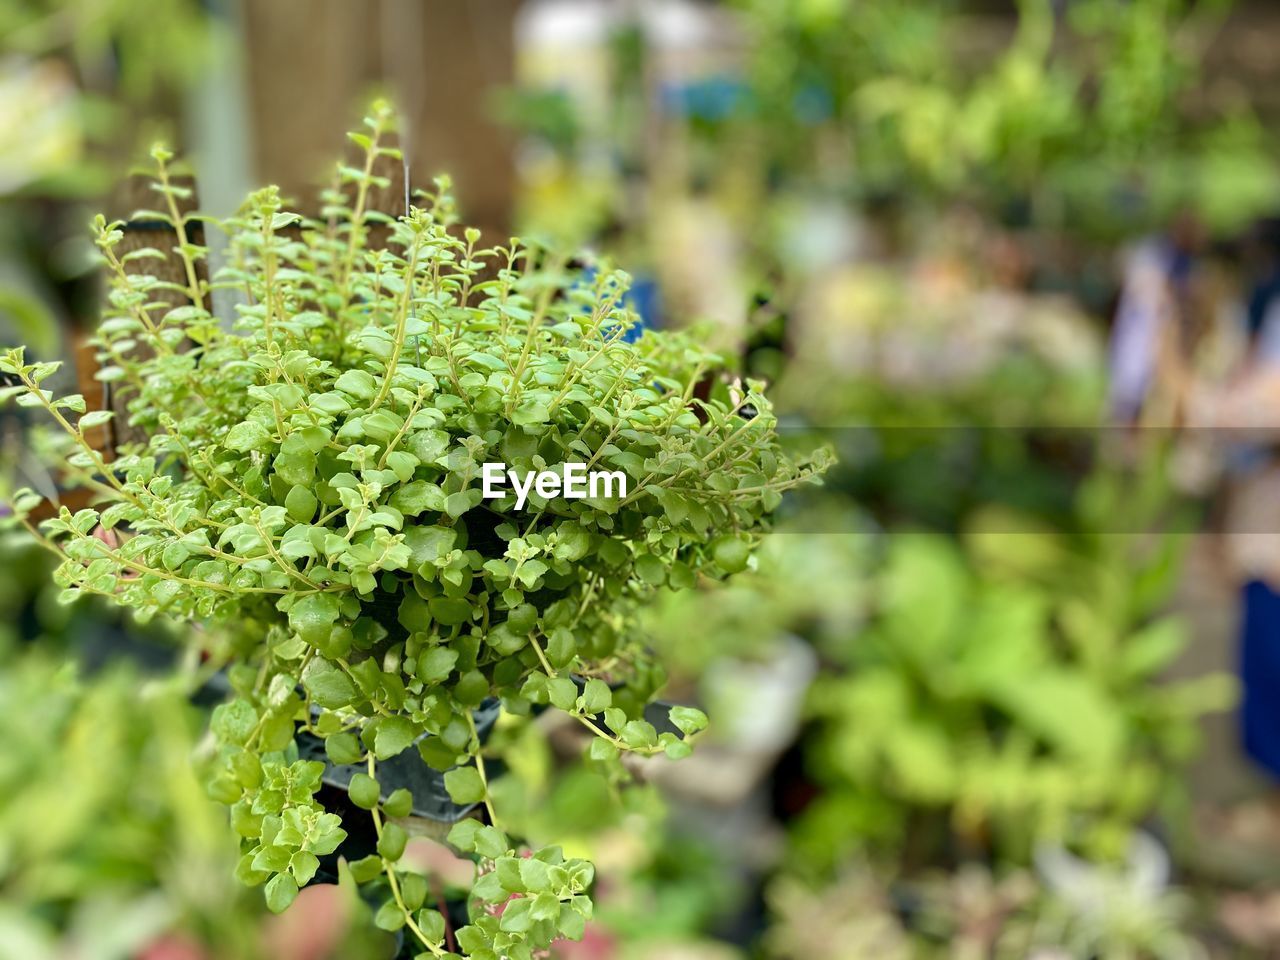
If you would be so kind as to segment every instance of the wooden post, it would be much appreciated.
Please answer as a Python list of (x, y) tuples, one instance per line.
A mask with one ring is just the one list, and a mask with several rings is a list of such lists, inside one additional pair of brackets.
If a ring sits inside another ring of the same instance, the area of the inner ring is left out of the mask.
[(411, 173), (415, 185), (430, 187), (432, 178), (444, 172), (452, 176), (464, 223), (481, 228), (487, 242), (505, 242), (511, 232), (515, 176), (513, 135), (493, 118), (493, 101), (500, 90), (514, 83), (514, 22), (518, 2), (510, 0), (383, 0), (385, 74), (405, 112)]
[[(464, 222), (480, 227), (495, 243), (509, 237), (514, 189), (513, 140), (491, 116), (491, 103), (497, 91), (513, 82), (515, 0), (379, 0), (357, 5), (344, 0), (246, 0), (244, 15), (256, 179), (275, 184), (307, 214), (318, 211), (318, 184), (326, 183), (347, 131), (355, 128), (372, 91), (380, 89), (390, 94), (401, 108), (413, 186), (427, 188), (440, 172), (452, 175)], [(378, 209), (397, 214), (403, 211), (403, 191), (400, 182), (377, 201)]]

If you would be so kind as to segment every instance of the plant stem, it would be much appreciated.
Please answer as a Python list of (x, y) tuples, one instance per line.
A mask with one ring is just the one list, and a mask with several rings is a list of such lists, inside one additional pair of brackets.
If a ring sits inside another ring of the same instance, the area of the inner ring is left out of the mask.
[[(630, 747), (619, 737), (611, 734), (599, 726), (590, 718), (576, 711), (565, 711), (568, 715), (573, 717), (599, 737), (612, 742), (621, 750), (634, 752), (649, 756), (661, 751), (660, 747), (653, 747), (642, 749)], [(549, 678), (558, 678), (559, 674), (549, 662), (537, 641), (535, 636), (531, 633), (528, 639)]]
[(477, 771), (484, 787), (484, 805), (488, 814), (491, 824), (496, 827), (498, 822), (489, 794), (488, 780), (479, 737), (472, 712), (468, 710), (466, 716), (471, 735), (476, 744), (475, 758)]
[(407, 320), (413, 297), (413, 280), (415, 275), (421, 244), (420, 233), (415, 239), (405, 274), (405, 287), (397, 308), (396, 322), (391, 355), (388, 359), (381, 386), (371, 406), (371, 410), (379, 409), (389, 393), (398, 362), (404, 343)]
[(187, 281), (187, 294), (193, 306), (202, 307), (203, 301), (194, 261), (187, 250), (186, 225), (187, 219), (178, 210), (171, 186), (166, 162), (157, 159), (158, 175), (170, 214), (170, 218), (177, 242), (177, 250), (183, 262)]
[[(403, 898), (394, 865), (384, 858), (380, 858), (394, 900), (404, 915), (406, 925), (422, 944), (438, 957), (443, 957), (446, 952), (428, 938), (414, 919)], [(381, 841), (383, 830), (383, 825), (379, 809), (376, 805), (371, 811), (377, 839)], [(370, 777), (376, 780), (376, 766), (374, 757), (371, 752), (367, 757), (367, 770)]]

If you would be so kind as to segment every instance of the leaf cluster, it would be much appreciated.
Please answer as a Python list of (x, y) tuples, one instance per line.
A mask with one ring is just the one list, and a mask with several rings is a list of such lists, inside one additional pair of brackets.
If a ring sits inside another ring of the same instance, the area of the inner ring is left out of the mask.
[[(265, 886), (268, 906), (283, 910), (347, 834), (316, 800), (324, 764), (297, 758), (297, 730), (323, 738), (330, 763), (366, 766), (350, 783), (351, 801), (372, 813), (379, 837), (377, 862), (352, 871), (386, 895), (381, 926), (406, 925), (428, 953), (443, 952), (437, 916), (420, 912), (417, 875), (399, 867), (413, 797), (378, 785), (378, 764), (411, 750), (441, 772), (453, 801), (493, 810), (473, 710), (496, 697), (515, 716), (549, 705), (572, 715), (595, 736), (591, 757), (620, 771), (619, 752), (683, 756), (707, 719), (689, 707), (671, 711), (672, 730), (660, 732), (641, 713), (664, 677), (632, 632), (631, 613), (661, 587), (682, 589), (743, 570), (785, 489), (819, 477), (827, 455), (797, 461), (778, 447), (774, 416), (759, 384), (703, 389), (721, 361), (684, 336), (648, 334), (631, 344), (625, 273), (599, 269), (592, 280), (553, 253), (521, 243), (484, 247), (478, 231), (459, 227), (446, 180), (398, 219), (372, 209), (392, 114), (380, 107), (352, 139), (364, 157), (362, 166), (339, 166), (320, 220), (288, 212), (273, 187), (254, 193), (236, 216), (224, 221), (178, 209), (186, 190), (170, 181), (167, 150), (154, 151), (160, 209), (134, 215), (166, 225), (175, 246), (122, 252), (122, 226), (97, 219), (94, 233), (111, 285), (97, 341), (102, 370), (147, 441), (122, 447), (110, 462), (85, 436), (113, 416), (42, 387), (57, 365), (27, 362), (20, 348), (0, 356), (0, 369), (17, 383), (3, 392), (53, 419), (66, 475), (101, 495), (95, 506), (30, 524), (39, 496), (24, 490), (13, 500), (14, 515), (62, 559), (56, 575), (67, 599), (101, 593), (141, 615), (219, 624), (236, 635), (227, 672), (236, 696), (212, 717), (219, 754), (210, 785), (243, 841), (240, 879)], [(526, 956), (559, 933), (580, 934), (586, 873), (544, 851), (536, 857), (554, 878), (506, 908), (500, 919), (483, 912), (457, 937), (471, 956)], [(525, 507), (481, 497), (480, 465), (496, 460), (518, 470), (562, 471), (569, 462), (626, 473), (627, 494), (575, 500), (532, 494)], [(193, 220), (227, 235), (227, 263), (210, 268), (209, 249), (188, 239)], [(148, 262), (172, 255), (181, 260), (183, 281), (168, 282), (146, 272)], [(210, 296), (237, 300), (231, 325), (209, 311)], [(508, 849), (470, 848), (503, 876)]]

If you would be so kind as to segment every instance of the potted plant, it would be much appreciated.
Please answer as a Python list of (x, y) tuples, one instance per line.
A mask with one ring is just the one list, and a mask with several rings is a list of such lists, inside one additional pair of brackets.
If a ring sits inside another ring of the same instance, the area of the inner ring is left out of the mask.
[[(283, 911), (326, 859), (342, 853), (351, 824), (316, 801), (325, 763), (298, 758), (297, 736), (318, 737), (332, 765), (361, 765), (348, 782), (349, 801), (372, 821), (377, 851), (339, 868), (377, 902), (377, 925), (403, 934), (420, 956), (527, 957), (560, 936), (579, 937), (591, 912), (592, 866), (551, 847), (525, 854), (501, 829), (474, 711), (492, 699), (516, 717), (547, 705), (569, 713), (592, 734), (590, 758), (623, 774), (620, 753), (685, 755), (707, 719), (694, 708), (671, 708), (672, 729), (660, 734), (642, 715), (663, 677), (631, 630), (631, 613), (661, 587), (681, 589), (743, 570), (783, 491), (822, 473), (826, 451), (799, 462), (778, 449), (771, 409), (758, 384), (715, 386), (707, 400), (693, 394), (721, 362), (685, 334), (651, 334), (627, 343), (626, 274), (601, 268), (587, 284), (556, 255), (519, 242), (485, 248), (477, 230), (459, 230), (447, 182), (395, 221), (368, 207), (392, 114), (380, 105), (353, 140), (365, 155), (363, 167), (341, 167), (321, 221), (287, 212), (274, 188), (260, 190), (228, 221), (180, 211), (166, 150), (154, 151), (161, 210), (138, 215), (168, 222), (178, 238), (196, 217), (228, 235), (228, 265), (201, 279), (204, 246), (180, 242), (186, 306), (157, 301), (173, 285), (125, 270), (118, 227), (99, 217), (95, 235), (112, 285), (99, 337), (104, 377), (129, 394), (130, 421), (149, 436), (107, 463), (83, 435), (111, 415), (41, 387), (56, 365), (26, 362), (21, 348), (0, 356), (0, 369), (18, 379), (4, 394), (50, 415), (67, 469), (101, 496), (97, 505), (34, 525), (26, 517), (40, 498), (26, 490), (13, 497), (13, 516), (62, 559), (56, 575), (67, 599), (101, 593), (145, 618), (155, 615), (221, 627), (232, 695), (211, 717), (217, 751), (208, 782), (241, 838), (240, 879), (264, 887), (268, 907)], [(426, 901), (427, 883), (403, 862), (413, 791), (387, 788), (382, 767), (411, 751), (438, 771), (453, 802), (483, 806), (486, 820), (459, 820), (448, 840), (479, 863), (468, 924), (455, 932)], [(209, 287), (233, 291), (241, 300), (229, 328), (204, 308)], [(564, 487), (573, 471), (610, 474), (578, 497)], [(164, 254), (145, 249), (128, 254), (133, 262)]]

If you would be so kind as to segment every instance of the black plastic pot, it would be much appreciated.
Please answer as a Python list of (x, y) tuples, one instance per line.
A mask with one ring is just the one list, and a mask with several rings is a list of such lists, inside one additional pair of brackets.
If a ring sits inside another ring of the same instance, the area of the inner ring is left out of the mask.
[[(338, 815), (348, 833), (347, 837), (336, 851), (320, 858), (320, 866), (307, 886), (338, 883), (338, 862), (340, 857), (351, 863), (376, 853), (377, 839), (372, 819), (368, 811), (356, 807), (350, 800), (345, 787), (339, 789), (325, 784), (322, 788), (319, 799), (327, 811)], [(469, 922), (467, 900), (446, 898), (444, 902), (445, 913), (450, 929), (456, 931)], [(394, 935), (394, 949), (387, 954), (387, 960), (407, 960), (418, 955), (419, 951), (416, 940), (401, 930)], [(376, 910), (381, 903), (375, 887), (365, 898), (371, 910)], [(429, 896), (426, 906), (439, 910), (439, 905)]]
[[(378, 781), (384, 801), (396, 789), (407, 788), (413, 795), (412, 815), (444, 823), (454, 823), (475, 810), (478, 804), (459, 805), (452, 801), (444, 785), (444, 774), (427, 765), (413, 746), (398, 755), (378, 763)], [(301, 730), (295, 737), (301, 759), (316, 760), (326, 763), (321, 783), (345, 794), (353, 776), (366, 770), (362, 764), (334, 765), (326, 757), (323, 740)], [(488, 698), (472, 713), (481, 745), (486, 744), (501, 711), (500, 700)], [(506, 770), (501, 761), (491, 760), (486, 762), (490, 777), (498, 776)], [(432, 735), (426, 734), (420, 740)]]
[[(378, 763), (378, 779), (384, 801), (396, 789), (407, 788), (413, 795), (412, 816), (453, 824), (475, 810), (479, 804), (458, 805), (452, 801), (444, 785), (444, 774), (432, 768), (423, 761), (416, 747), (411, 746), (398, 755)], [(335, 765), (328, 760), (322, 739), (305, 731), (298, 731), (295, 736), (300, 758), (324, 762), (325, 768), (321, 783), (345, 798), (352, 776), (365, 770), (363, 764)], [(491, 696), (481, 703), (472, 714), (481, 746), (487, 742), (501, 712), (501, 702)], [(212, 707), (226, 700), (230, 687), (224, 672), (219, 671), (192, 698), (197, 705)], [(500, 760), (489, 760), (486, 765), (491, 778), (501, 775), (506, 769)], [(424, 733), (414, 744), (433, 735)], [(312, 716), (319, 717), (319, 710), (313, 707)]]
[[(377, 835), (369, 812), (353, 805), (347, 790), (353, 776), (366, 770), (362, 764), (336, 765), (327, 760), (322, 739), (302, 730), (295, 737), (301, 758), (325, 763), (318, 799), (325, 810), (340, 816), (347, 838), (333, 853), (320, 858), (320, 865), (309, 885), (338, 882), (338, 858), (353, 862), (377, 853)], [(481, 805), (477, 803), (461, 805), (453, 802), (444, 786), (444, 774), (427, 765), (413, 746), (395, 757), (379, 762), (377, 778), (383, 800), (400, 787), (410, 790), (413, 797), (411, 816), (448, 824), (459, 821), (474, 812)], [(486, 743), (501, 712), (500, 700), (488, 698), (472, 713), (481, 744)], [(451, 929), (456, 930), (468, 922), (466, 901), (445, 902)], [(490, 779), (503, 775), (506, 768), (500, 760), (485, 762)], [(411, 945), (401, 938), (396, 957), (416, 955)]]
[[(653, 726), (658, 735), (668, 732), (674, 733), (679, 739), (684, 739), (684, 733), (670, 721), (669, 712), (672, 707), (680, 705), (668, 701), (658, 700), (645, 705), (642, 718)], [(609, 727), (603, 713), (592, 716), (592, 720), (600, 727), (616, 736), (619, 732)], [(581, 694), (585, 689), (587, 679), (575, 674), (569, 675)], [(622, 688), (624, 684), (611, 682), (610, 689), (616, 691)], [(545, 704), (534, 709), (539, 713), (549, 708)]]

